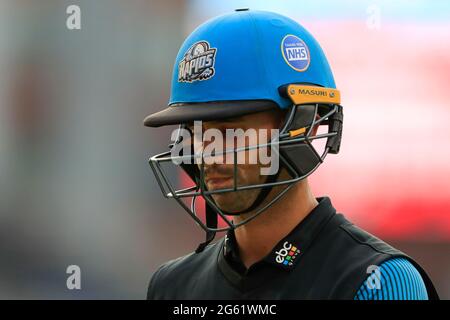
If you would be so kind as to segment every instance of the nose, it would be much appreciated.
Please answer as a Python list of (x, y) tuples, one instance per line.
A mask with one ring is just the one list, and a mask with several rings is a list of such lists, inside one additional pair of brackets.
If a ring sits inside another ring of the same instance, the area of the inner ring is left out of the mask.
[(203, 155), (203, 160), (207, 164), (221, 164), (228, 163), (227, 158), (231, 156), (231, 160), (233, 158), (232, 153), (228, 156), (225, 152), (225, 148), (227, 148), (226, 136), (222, 131), (218, 129), (211, 128), (202, 132), (201, 136), (195, 134), (194, 141), (194, 152), (198, 155)]
[(226, 152), (225, 154), (226, 149), (225, 149), (223, 141), (204, 141), (198, 148), (197, 152), (202, 154), (203, 161), (207, 164), (225, 164), (230, 163), (227, 160), (230, 156), (233, 157), (231, 152), (228, 156)]

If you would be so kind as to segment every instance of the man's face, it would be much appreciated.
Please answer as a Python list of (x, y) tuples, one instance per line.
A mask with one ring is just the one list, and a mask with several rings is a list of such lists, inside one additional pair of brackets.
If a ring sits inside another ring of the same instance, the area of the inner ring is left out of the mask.
[[(283, 119), (283, 112), (278, 111), (267, 111), (225, 120), (204, 122), (202, 124), (202, 132), (205, 133), (209, 130), (215, 130), (222, 133), (222, 137), (223, 150), (227, 149), (240, 148), (246, 146), (253, 146), (268, 142), (271, 136), (271, 129), (279, 129)], [(222, 189), (233, 188), (234, 184), (234, 163), (233, 152), (227, 155), (218, 155), (214, 156), (214, 163), (208, 163), (205, 159), (204, 170), (204, 181), (209, 191)], [(266, 181), (268, 175), (261, 175), (261, 169), (270, 166), (262, 162), (259, 151), (270, 155), (270, 148), (250, 151), (242, 151), (237, 153), (237, 186), (242, 186), (260, 184)], [(262, 188), (212, 194), (213, 199), (219, 208), (230, 213), (243, 211), (249, 208), (256, 199)], [(203, 135), (200, 137), (194, 136), (195, 153), (208, 149), (209, 144), (216, 142), (213, 138), (209, 142)], [(238, 135), (227, 139), (227, 133), (237, 130), (256, 134), (250, 134)], [(204, 141), (197, 141), (201, 139)]]

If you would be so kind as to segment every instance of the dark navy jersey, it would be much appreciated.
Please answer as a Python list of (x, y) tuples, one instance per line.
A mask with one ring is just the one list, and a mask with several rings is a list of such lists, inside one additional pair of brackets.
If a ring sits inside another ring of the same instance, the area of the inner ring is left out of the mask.
[(328, 197), (317, 198), (319, 203), (289, 234), (278, 243), (268, 255), (247, 269), (240, 259), (233, 231), (228, 232), (225, 237), (206, 247), (203, 252), (190, 254), (163, 264), (152, 276), (148, 289), (147, 299), (428, 299), (438, 299), (437, 294), (431, 281), (426, 273), (413, 259), (351, 223), (335, 210)]

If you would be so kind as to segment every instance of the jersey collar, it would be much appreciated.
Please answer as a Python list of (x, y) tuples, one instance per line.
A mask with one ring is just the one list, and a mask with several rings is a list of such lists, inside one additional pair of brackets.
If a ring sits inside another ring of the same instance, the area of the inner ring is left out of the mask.
[(300, 263), (302, 258), (315, 238), (326, 224), (336, 213), (336, 211), (328, 197), (317, 198), (318, 204), (287, 236), (280, 240), (267, 256), (247, 269), (242, 262), (239, 256), (238, 249), (235, 236), (233, 231), (229, 231), (225, 237), (220, 251), (218, 257), (218, 267), (226, 278), (241, 289), (248, 289), (269, 278), (277, 277), (290, 272)]

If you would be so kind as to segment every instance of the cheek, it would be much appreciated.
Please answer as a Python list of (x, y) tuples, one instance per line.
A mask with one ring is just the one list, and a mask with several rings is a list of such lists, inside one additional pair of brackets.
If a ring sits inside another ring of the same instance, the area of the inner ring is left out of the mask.
[(251, 164), (253, 165), (239, 165), (240, 177), (241, 183), (245, 185), (252, 184), (257, 184), (264, 180), (264, 176), (262, 177), (261, 178), (260, 171), (261, 167), (258, 165)]

